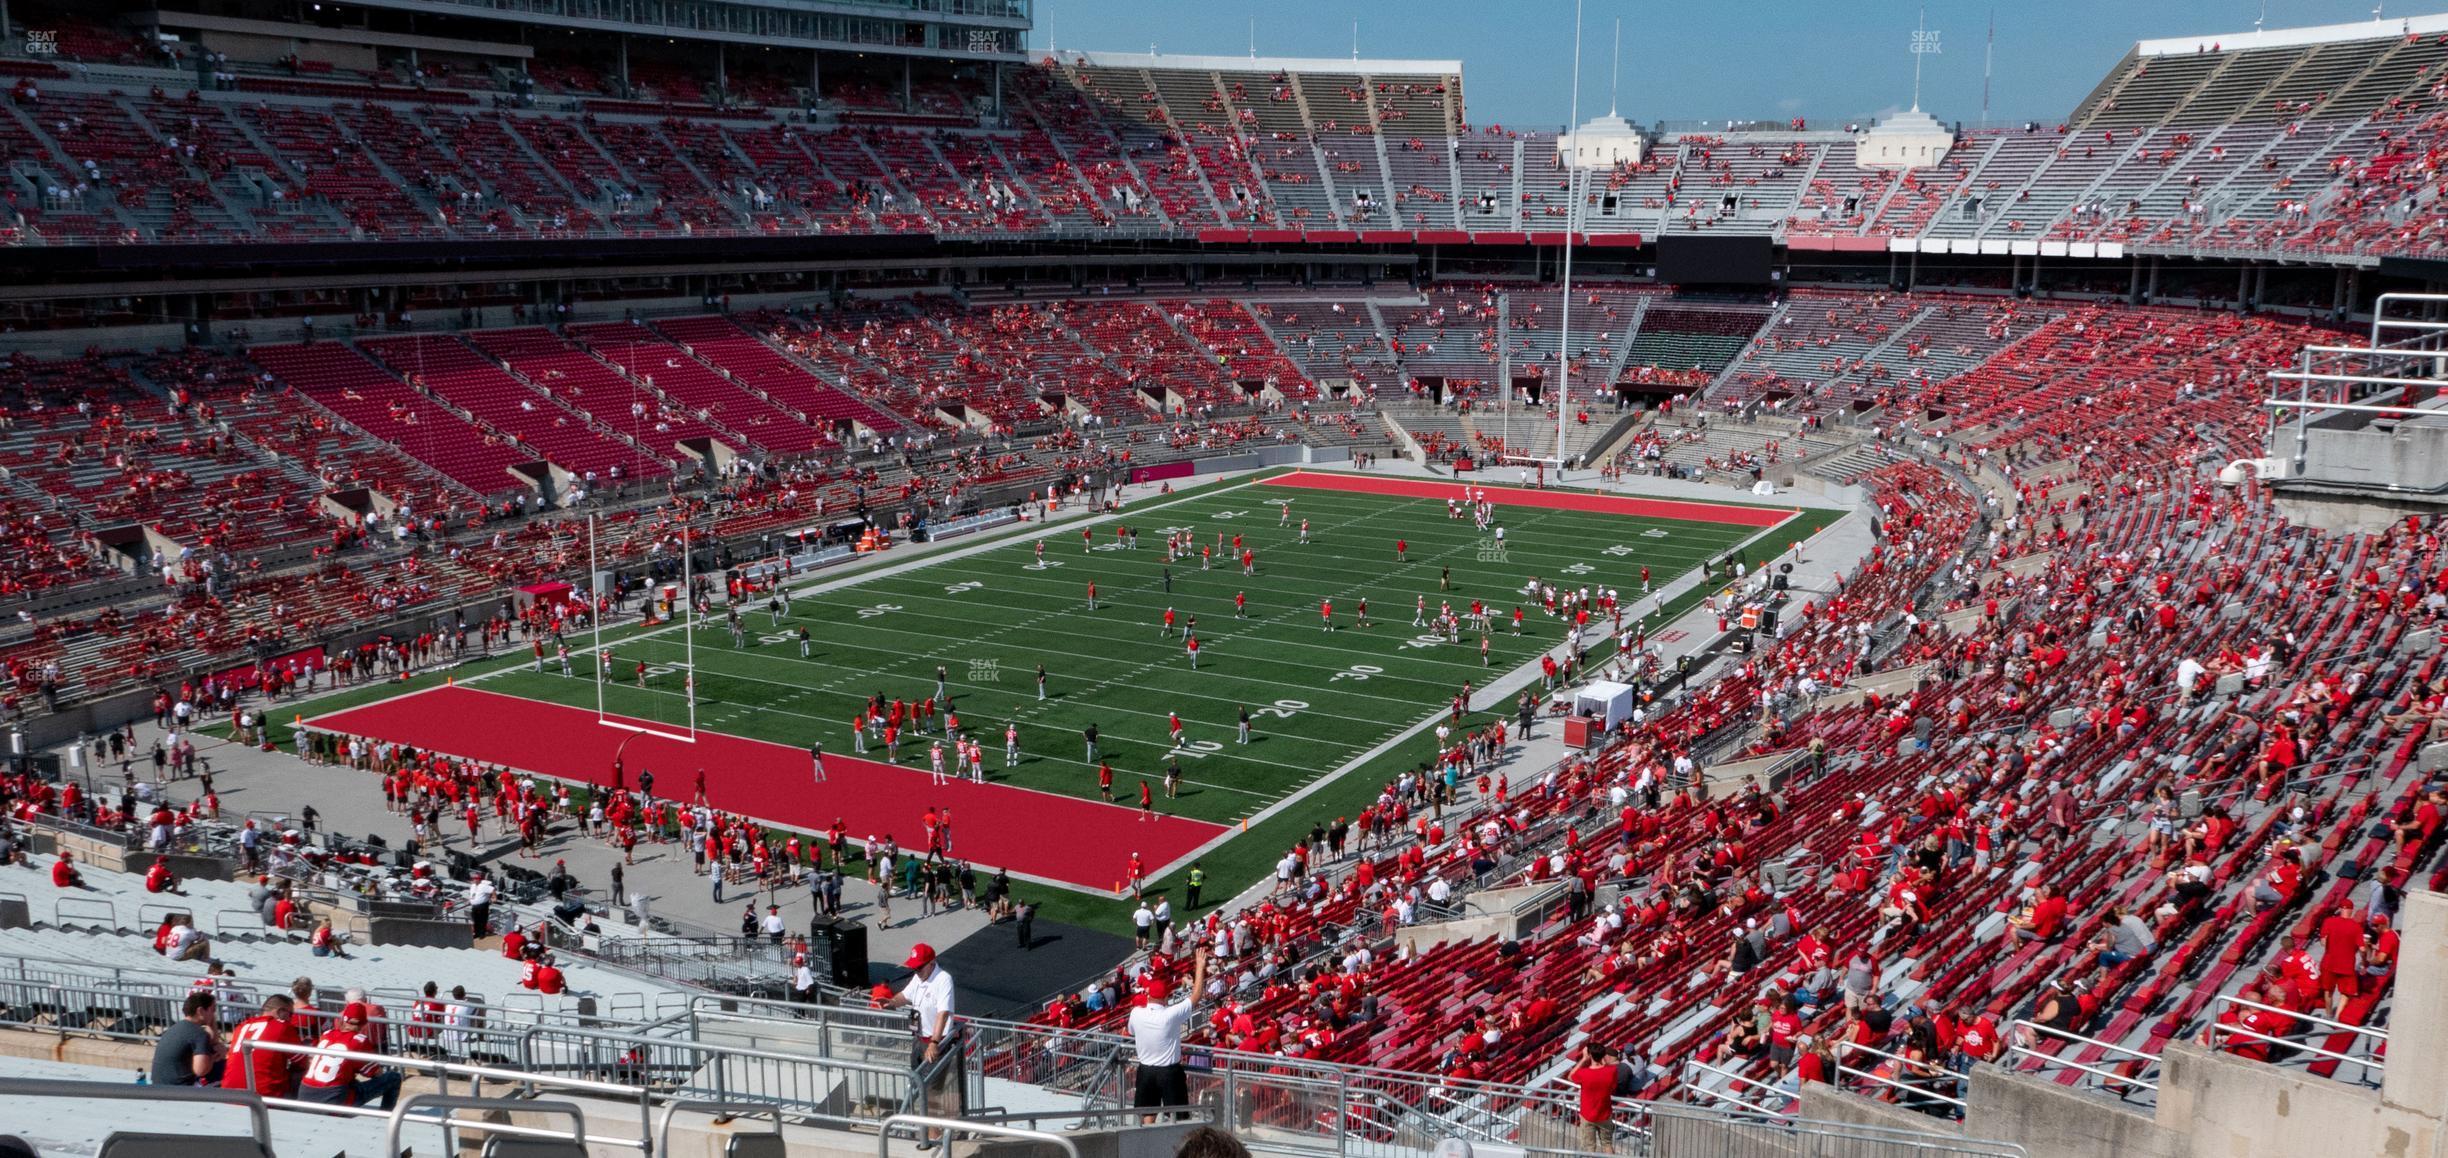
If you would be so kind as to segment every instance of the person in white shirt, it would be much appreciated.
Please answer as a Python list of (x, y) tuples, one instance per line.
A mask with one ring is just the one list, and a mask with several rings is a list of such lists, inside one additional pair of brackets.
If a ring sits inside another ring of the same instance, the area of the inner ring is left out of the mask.
[(488, 877), (480, 876), (471, 884), (466, 896), (470, 921), (476, 938), (481, 939), (490, 935), (489, 929), (491, 906), (495, 893), (495, 887)]
[[(955, 986), (950, 974), (938, 965), (932, 945), (922, 942), (914, 945), (903, 966), (915, 972), (902, 989), (884, 1002), (884, 1008), (909, 1007), (916, 1019), (912, 1068), (923, 1069), (950, 1053), (953, 1060), (942, 1066), (927, 1081), (927, 1112), (957, 1117), (961, 1112), (960, 1048), (955, 1021)], [(929, 1152), (941, 1145), (941, 1132), (930, 1130), (919, 1148)]]
[[(1191, 1104), (1185, 1069), (1181, 1060), (1181, 1039), (1191, 1019), (1199, 995), (1204, 992), (1208, 955), (1203, 947), (1196, 953), (1192, 982), (1177, 1000), (1167, 1000), (1173, 996), (1169, 983), (1162, 977), (1148, 976), (1141, 985), (1145, 1000), (1129, 1012), (1128, 1023), (1134, 1046), (1136, 1082), (1133, 1104), (1135, 1108), (1184, 1107)], [(1155, 1122), (1156, 1115), (1142, 1115), (1141, 1125)]]
[(2206, 667), (2190, 655), (2180, 659), (2175, 668), (2175, 684), (2188, 700), (2192, 698), (2202, 677), (2207, 671)]

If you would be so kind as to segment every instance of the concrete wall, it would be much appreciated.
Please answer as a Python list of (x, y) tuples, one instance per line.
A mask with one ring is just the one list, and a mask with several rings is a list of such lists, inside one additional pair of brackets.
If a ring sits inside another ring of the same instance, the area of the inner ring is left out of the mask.
[[(2386, 1104), (2379, 1092), (2299, 1071), (2214, 1053), (2192, 1043), (2172, 1044), (2163, 1057), (2158, 1123), (2179, 1138), (2176, 1154), (2208, 1158), (2298, 1158), (2315, 1155), (2368, 1155), (2374, 1158), (2423, 1158), (2441, 1153), (2440, 1121)], [(2051, 1135), (2066, 1129), (2068, 1123), (2045, 1123)]]
[(2399, 969), (2394, 985), (2390, 1015), (2391, 1031), (2383, 1095), (2389, 1102), (2435, 1119), (2448, 1118), (2448, 897), (2438, 893), (2409, 891), (2404, 898)]
[[(2172, 1042), (2163, 1053), (2156, 1110), (2150, 1114), (2122, 1107), (2103, 1095), (2076, 1091), (2042, 1078), (1978, 1068), (1972, 1076), (1964, 1132), (1971, 1136), (2020, 1143), (2033, 1158), (2296, 1158), (2331, 1155), (2384, 1158), (2448, 1158), (2448, 930), (2448, 896), (2409, 891), (2401, 916), (2401, 958), (2389, 1018), (2388, 1074), (2380, 1090), (2211, 1051), (2191, 1041)], [(1813, 1085), (1805, 1098), (1805, 1117), (1899, 1126), (1891, 1107)]]
[(2391, 431), (2376, 424), (2359, 429), (2313, 429), (2305, 440), (2303, 465), (2296, 477), (2309, 481), (2382, 489), (2393, 487), (2414, 491), (2435, 491), (2448, 486), (2448, 428), (2428, 422), (2404, 424)]
[(1808, 1083), (1803, 1088), (1799, 1117), (1810, 1120), (1962, 1137), (1967, 1132), (1962, 1126), (1820, 1083)]
[(2008, 1073), (1986, 1066), (1976, 1068), (1971, 1079), (1968, 1118), (1982, 1136), (2019, 1141), (2033, 1158), (2093, 1158), (2112, 1154), (2121, 1158), (2177, 1158), (2185, 1139), (2161, 1129), (2149, 1113), (2120, 1107), (2099, 1094), (2070, 1089), (2044, 1077)]

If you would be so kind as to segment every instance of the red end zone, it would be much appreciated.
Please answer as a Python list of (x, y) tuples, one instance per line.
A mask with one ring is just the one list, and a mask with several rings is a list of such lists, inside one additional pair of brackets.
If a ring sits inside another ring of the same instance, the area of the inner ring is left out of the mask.
[(1797, 510), (1597, 494), (1574, 490), (1538, 490), (1470, 483), (1332, 473), (1297, 471), (1263, 480), (1264, 485), (1436, 500), (1463, 497), (1466, 488), (1477, 486), (1492, 504), (1772, 528), (1797, 514)]
[[(1125, 876), (1131, 852), (1142, 854), (1150, 877), (1227, 830), (1213, 823), (1169, 815), (1145, 822), (1136, 809), (1012, 786), (963, 782), (931, 788), (921, 745), (915, 769), (826, 751), (827, 782), (815, 785), (806, 749), (700, 730), (696, 744), (604, 726), (589, 711), (452, 685), (310, 719), (315, 729), (384, 740), (577, 783), (603, 783), (618, 750), (633, 788), (637, 770), (652, 769), (659, 797), (686, 798), (702, 768), (711, 806), (783, 828), (822, 833), (839, 816), (854, 842), (868, 835), (897, 837), (903, 848), (923, 847), (922, 814), (931, 806), (953, 810), (953, 855), (982, 868), (1107, 893)], [(668, 729), (672, 726), (636, 719), (636, 725)], [(990, 769), (1001, 753), (989, 750)]]

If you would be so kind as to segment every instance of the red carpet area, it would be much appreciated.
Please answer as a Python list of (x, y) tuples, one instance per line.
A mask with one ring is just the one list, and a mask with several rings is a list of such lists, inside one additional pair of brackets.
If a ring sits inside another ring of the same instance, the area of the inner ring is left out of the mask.
[(1489, 502), (1499, 505), (1760, 527), (1776, 526), (1797, 513), (1791, 508), (1771, 508), (1597, 494), (1569, 489), (1532, 489), (1487, 485), (1470, 480), (1452, 482), (1333, 473), (1297, 471), (1264, 480), (1264, 485), (1436, 500), (1463, 497), (1466, 488), (1478, 487)]
[[(1142, 854), (1151, 877), (1227, 829), (1213, 823), (1175, 816), (1147, 822), (1132, 808), (991, 783), (930, 787), (927, 771), (826, 752), (827, 782), (813, 784), (809, 754), (803, 748), (702, 731), (694, 744), (601, 724), (590, 711), (450, 685), (309, 719), (306, 726), (325, 731), (386, 740), (576, 783), (602, 783), (618, 749), (632, 787), (641, 768), (654, 771), (658, 796), (686, 798), (702, 768), (712, 806), (780, 827), (820, 833), (839, 816), (853, 839), (891, 834), (906, 848), (923, 847), (922, 813), (930, 806), (951, 808), (953, 854), (979, 867), (1092, 891), (1111, 891), (1124, 876), (1131, 852)], [(633, 724), (677, 732), (671, 725), (639, 720)], [(1001, 753), (991, 751), (990, 774)]]

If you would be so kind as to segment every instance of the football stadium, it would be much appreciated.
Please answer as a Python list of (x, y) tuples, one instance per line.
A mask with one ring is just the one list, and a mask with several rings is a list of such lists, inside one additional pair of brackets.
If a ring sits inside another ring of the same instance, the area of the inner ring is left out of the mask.
[(497, 1155), (1880, 1158), (2448, 1156), (2448, 651), (2448, 14), (2289, 3), (1671, 13), (1589, 1), (1368, 12), (1257, 3), (1247, 13), (1103, 0), (220, 0), (198, 5), (0, 1), (0, 846), (0, 1156)]

